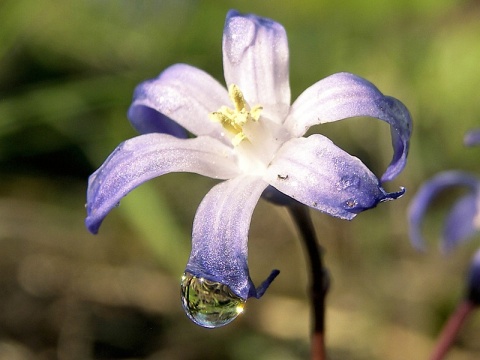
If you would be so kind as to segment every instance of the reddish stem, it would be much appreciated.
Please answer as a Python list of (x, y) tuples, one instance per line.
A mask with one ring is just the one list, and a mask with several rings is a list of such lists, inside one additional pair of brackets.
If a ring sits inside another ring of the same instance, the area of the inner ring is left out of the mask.
[(310, 294), (313, 313), (313, 317), (311, 347), (311, 360), (326, 360), (325, 335), (325, 298), (329, 288), (329, 278), (328, 273), (323, 264), (321, 248), (317, 242), (315, 231), (308, 208), (299, 203), (288, 207), (290, 213), (302, 237), (306, 253), (309, 259), (311, 290)]
[(443, 329), (432, 354), (429, 360), (442, 360), (446, 355), (458, 334), (460, 329), (470, 314), (475, 308), (475, 304), (468, 300), (463, 300), (457, 307), (448, 320)]

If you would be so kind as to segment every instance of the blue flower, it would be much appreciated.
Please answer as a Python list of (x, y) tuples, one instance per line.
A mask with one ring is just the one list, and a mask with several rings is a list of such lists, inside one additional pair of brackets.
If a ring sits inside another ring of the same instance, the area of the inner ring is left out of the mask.
[(336, 73), (312, 85), (290, 106), (289, 55), (286, 33), (281, 25), (269, 19), (230, 11), (227, 16), (223, 36), (223, 53), (224, 75), (228, 90), (207, 73), (186, 64), (176, 64), (163, 71), (157, 78), (143, 82), (136, 88), (128, 116), (134, 127), (142, 134), (119, 145), (98, 170), (89, 177), (86, 226), (96, 234), (103, 219), (127, 193), (146, 181), (170, 172), (192, 172), (224, 181), (214, 186), (203, 199), (195, 215), (192, 237), (192, 250), (183, 281), (199, 292), (208, 292), (217, 287), (217, 292), (230, 292), (228, 297), (238, 297), (240, 302), (250, 297), (260, 297), (278, 272), (274, 271), (257, 289), (250, 278), (247, 263), (247, 240), (252, 213), (261, 195), (275, 198), (279, 194), (336, 217), (350, 220), (360, 212), (374, 207), (381, 202), (398, 198), (404, 191), (389, 193), (384, 190), (378, 178), (357, 158), (350, 155), (319, 134), (302, 137), (311, 126), (359, 116), (374, 117), (390, 124), (394, 152), (392, 160), (382, 177), (382, 181), (393, 180), (405, 167), (411, 131), (411, 120), (407, 108), (396, 99), (384, 95), (371, 83), (351, 73)]
[[(458, 245), (471, 237), (480, 229), (480, 179), (473, 175), (465, 172), (452, 170), (439, 173), (422, 185), (410, 204), (408, 211), (408, 217), (410, 228), (410, 239), (416, 248), (423, 250), (425, 246), (421, 231), (422, 223), (429, 206), (438, 194), (453, 187), (463, 187), (467, 189), (466, 194), (462, 195), (454, 204), (448, 214), (444, 226), (441, 248), (446, 252), (450, 251)], [(431, 358), (439, 359), (444, 357), (464, 321), (474, 308), (480, 306), (480, 248), (471, 259), (466, 280), (466, 287), (464, 296), (459, 304), (445, 325), (440, 336)], [(468, 132), (464, 138), (465, 145), (470, 146), (480, 144), (480, 130)]]
[[(443, 234), (441, 243), (443, 250), (449, 251), (462, 242), (467, 240), (477, 232), (480, 228), (480, 179), (473, 174), (461, 171), (452, 170), (450, 171), (441, 172), (423, 184), (409, 205), (408, 216), (410, 227), (410, 238), (415, 247), (422, 250), (424, 247), (424, 241), (421, 232), (421, 226), (423, 219), (430, 204), (439, 193), (448, 189), (456, 187), (463, 187), (467, 189), (467, 193), (459, 198), (455, 203), (450, 211), (444, 224)], [(480, 143), (480, 132), (476, 130), (467, 133), (464, 139), (464, 143), (468, 145), (476, 145)]]

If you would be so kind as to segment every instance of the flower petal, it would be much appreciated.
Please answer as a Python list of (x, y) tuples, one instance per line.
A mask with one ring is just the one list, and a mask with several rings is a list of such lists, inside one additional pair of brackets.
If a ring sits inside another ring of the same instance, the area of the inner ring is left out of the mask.
[(241, 176), (218, 184), (205, 196), (197, 211), (193, 225), (192, 244), (192, 250), (186, 271), (196, 276), (227, 285), (234, 293), (244, 299), (252, 296), (260, 297), (278, 272), (273, 272), (266, 283), (256, 290), (250, 278), (247, 261), (248, 253), (247, 241), (252, 213), (261, 194), (268, 184), (260, 178), (253, 176)]
[[(133, 102), (128, 112), (129, 118), (132, 124), (140, 133), (159, 132), (166, 132), (176, 136), (176, 132), (169, 131), (172, 121), (177, 123), (195, 135), (208, 135), (221, 139), (222, 129), (221, 125), (210, 120), (208, 114), (217, 110), (223, 105), (229, 105), (231, 101), (225, 88), (206, 72), (185, 64), (176, 64), (163, 71), (157, 78), (146, 81), (137, 86), (134, 93)], [(158, 112), (158, 116), (152, 116), (152, 111)]]
[(392, 136), (392, 142), (394, 153), (392, 160), (382, 177), (382, 181), (388, 181), (393, 179), (402, 171), (406, 164), (406, 159), (408, 152), (412, 126), (411, 117), (406, 107), (399, 101), (394, 98), (384, 95), (371, 83), (364, 79), (349, 73), (337, 73), (318, 82), (304, 91), (294, 103), (284, 125), (290, 129), (294, 136), (301, 136), (313, 125), (331, 122), (351, 117), (366, 116), (380, 119), (390, 124)]
[(443, 250), (450, 251), (458, 245), (459, 243), (467, 240), (478, 231), (475, 225), (475, 220), (478, 216), (478, 212), (477, 208), (479, 199), (477, 198), (479, 194), (473, 193), (469, 193), (466, 195), (461, 197), (453, 206), (445, 222), (442, 246)]
[(305, 138), (296, 138), (289, 141), (282, 146), (268, 169), (265, 178), (272, 186), (294, 199), (314, 208), (333, 216), (349, 220), (356, 216), (361, 211), (375, 207), (380, 202), (395, 199), (403, 194), (403, 190), (397, 193), (386, 193), (375, 176), (359, 159), (350, 155), (336, 146), (327, 138), (318, 134)]
[(468, 273), (467, 280), (467, 297), (471, 302), (477, 306), (480, 305), (480, 249), (476, 251), (476, 252), (471, 261), (470, 266)]
[(475, 129), (477, 130), (474, 130), (467, 132), (464, 138), (464, 144), (467, 146), (471, 146), (480, 145), (480, 129)]
[(283, 26), (269, 19), (259, 17), (251, 14), (243, 15), (232, 9), (227, 15), (223, 37), (223, 52), (224, 74), (227, 85), (236, 84), (241, 90), (247, 102), (252, 106), (259, 105), (263, 106), (262, 116), (265, 116), (276, 122), (281, 123), (285, 119), (290, 103), (289, 68), (289, 56), (287, 36)]
[(137, 104), (130, 107), (127, 115), (130, 121), (138, 132), (141, 134), (156, 133), (154, 132), (168, 134), (180, 138), (187, 138), (187, 130), (167, 116), (157, 111), (150, 107), (143, 105)]
[(410, 231), (410, 238), (414, 246), (419, 249), (424, 249), (424, 242), (423, 237), (421, 234), (421, 225), (427, 209), (432, 200), (442, 191), (450, 187), (457, 186), (466, 186), (472, 191), (477, 191), (479, 184), (477, 178), (470, 174), (459, 171), (447, 171), (438, 174), (422, 185), (409, 205), (408, 216)]
[(236, 160), (230, 148), (211, 137), (200, 137), (193, 139), (178, 139), (172, 136), (165, 134), (152, 133), (136, 137), (126, 141), (119, 145), (98, 170), (90, 176), (87, 193), (87, 213), (86, 224), (88, 229), (93, 233), (97, 233), (101, 223), (110, 210), (115, 207), (126, 194), (144, 182), (158, 176), (172, 172), (192, 172), (215, 178), (226, 179), (237, 175)]

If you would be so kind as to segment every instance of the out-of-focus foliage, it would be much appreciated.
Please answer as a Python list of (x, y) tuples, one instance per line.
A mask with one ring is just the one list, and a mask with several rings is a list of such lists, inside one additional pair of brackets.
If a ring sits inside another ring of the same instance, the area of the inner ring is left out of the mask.
[[(466, 265), (478, 240), (445, 258), (434, 248), (427, 254), (414, 253), (407, 236), (405, 210), (412, 195), (423, 181), (440, 170), (455, 168), (478, 171), (478, 149), (465, 150), (461, 143), (465, 131), (478, 126), (480, 119), (480, 5), (475, 1), (445, 0), (385, 1), (280, 1), (108, 0), (57, 1), (2, 0), (0, 8), (0, 359), (103, 359), (107, 358), (190, 359), (307, 359), (309, 325), (305, 263), (297, 236), (284, 209), (262, 202), (255, 211), (251, 231), (250, 258), (253, 280), (262, 278), (273, 267), (283, 271), (261, 301), (248, 301), (245, 314), (231, 325), (211, 332), (197, 327), (182, 313), (179, 297), (179, 280), (189, 253), (189, 234), (195, 209), (213, 182), (190, 174), (167, 175), (132, 192), (106, 220), (98, 236), (90, 235), (83, 226), (86, 179), (121, 141), (136, 135), (125, 117), (135, 84), (155, 76), (171, 63), (185, 62), (206, 70), (222, 82), (221, 40), (224, 17), (230, 7), (272, 18), (284, 25), (290, 40), (292, 98), (319, 79), (339, 71), (350, 71), (371, 80), (385, 93), (401, 99), (412, 112), (415, 127), (407, 170), (387, 188), (393, 191), (403, 184), (408, 190), (403, 199), (389, 203), (347, 222), (313, 214), (333, 280), (332, 291), (328, 297), (327, 338), (331, 359), (426, 359), (440, 326), (462, 292)], [(314, 129), (331, 137), (338, 145), (356, 154), (380, 175), (391, 157), (388, 127), (370, 119), (355, 119)], [(451, 355), (451, 359), (477, 359), (480, 355), (480, 320), (477, 315), (462, 332)], [(437, 202), (425, 231), (431, 241), (438, 234), (448, 196)]]

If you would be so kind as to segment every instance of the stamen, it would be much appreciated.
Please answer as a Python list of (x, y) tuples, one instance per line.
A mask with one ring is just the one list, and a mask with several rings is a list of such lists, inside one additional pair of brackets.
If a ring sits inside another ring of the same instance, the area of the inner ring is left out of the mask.
[(233, 83), (229, 88), (229, 96), (234, 106), (234, 110), (223, 105), (218, 111), (209, 114), (211, 120), (221, 123), (226, 130), (235, 135), (232, 141), (233, 146), (238, 146), (244, 139), (249, 140), (243, 131), (243, 126), (250, 122), (255, 122), (259, 120), (263, 108), (261, 106), (257, 105), (250, 109), (240, 89)]

